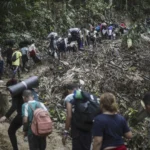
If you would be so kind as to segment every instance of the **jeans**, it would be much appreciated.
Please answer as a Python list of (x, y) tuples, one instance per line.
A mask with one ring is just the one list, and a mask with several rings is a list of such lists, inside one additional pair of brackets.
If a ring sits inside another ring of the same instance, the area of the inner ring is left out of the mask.
[(20, 78), (20, 67), (18, 66), (12, 66), (13, 71), (13, 75), (12, 78), (15, 78), (16, 72), (18, 74), (18, 78)]
[(9, 130), (8, 128), (8, 133), (13, 149), (14, 150), (18, 150), (17, 140), (16, 136), (16, 132), (22, 125), (22, 116), (21, 115), (17, 115), (13, 120), (10, 125)]
[(29, 135), (28, 135), (29, 149), (32, 150), (45, 150), (46, 148), (46, 137), (39, 137), (33, 134)]

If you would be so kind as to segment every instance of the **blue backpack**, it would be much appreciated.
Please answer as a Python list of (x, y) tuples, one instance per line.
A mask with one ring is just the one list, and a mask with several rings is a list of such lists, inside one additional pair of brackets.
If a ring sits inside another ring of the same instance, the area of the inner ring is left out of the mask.
[(95, 29), (96, 31), (100, 31), (100, 26), (97, 26)]

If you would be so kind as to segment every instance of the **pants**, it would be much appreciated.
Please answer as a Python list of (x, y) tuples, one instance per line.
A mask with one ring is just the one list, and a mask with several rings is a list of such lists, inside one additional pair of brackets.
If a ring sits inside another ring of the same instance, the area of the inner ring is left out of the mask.
[(27, 55), (23, 55), (22, 57), (22, 61), (23, 67), (22, 65), (22, 70), (24, 70), (27, 62), (28, 62), (28, 58)]
[(90, 150), (92, 141), (92, 136), (91, 132), (87, 132), (81, 131), (78, 129), (73, 125), (71, 127), (72, 141), (72, 150)]
[(6, 63), (7, 67), (11, 68), (12, 64), (11, 58), (7, 58), (7, 65)]
[(82, 42), (81, 38), (77, 36), (72, 36), (72, 37), (68, 39), (68, 44), (69, 44), (73, 41), (77, 41), (78, 45), (78, 49), (80, 49)]
[(33, 134), (29, 135), (28, 135), (29, 149), (32, 150), (45, 150), (46, 148), (46, 137), (39, 137)]
[(18, 66), (12, 66), (13, 71), (13, 75), (12, 78), (15, 78), (16, 72), (18, 74), (18, 78), (20, 78), (20, 67)]
[(35, 64), (36, 63), (40, 63), (41, 61), (36, 55), (34, 56), (32, 56), (32, 58)]
[(9, 130), (8, 128), (8, 133), (13, 149), (14, 150), (18, 150), (17, 140), (16, 136), (16, 132), (22, 125), (22, 116), (21, 115), (17, 115), (13, 120), (10, 125)]

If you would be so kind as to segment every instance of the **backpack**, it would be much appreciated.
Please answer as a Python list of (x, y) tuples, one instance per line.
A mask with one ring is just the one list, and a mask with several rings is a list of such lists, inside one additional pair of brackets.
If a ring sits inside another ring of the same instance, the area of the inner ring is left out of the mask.
[(34, 57), (36, 54), (34, 50), (35, 49), (31, 50), (30, 53), (29, 51), (30, 57)]
[[(45, 110), (41, 108), (37, 108), (34, 110), (30, 104), (29, 105), (33, 112), (33, 117), (31, 125), (31, 129), (34, 135), (35, 134), (37, 136), (38, 136), (42, 137), (47, 136), (52, 133), (52, 121), (49, 115), (48, 111)], [(39, 105), (41, 104), (39, 103), (38, 103)]]
[(100, 26), (98, 26), (94, 29), (98, 32), (100, 31)]
[[(81, 91), (77, 90), (74, 94), (74, 104), (75, 104), (73, 115), (73, 124), (79, 129), (85, 131), (91, 131), (93, 123), (94, 117), (99, 114), (100, 114), (100, 104), (98, 102), (98, 98), (95, 96), (87, 92), (83, 91)], [(81, 92), (80, 96), (81, 97), (77, 96), (80, 91), (80, 94)]]
[(78, 37), (79, 35), (79, 31), (74, 30), (72, 31), (71, 32), (72, 37)]
[(11, 62), (15, 62), (17, 59), (17, 54), (15, 52), (12, 56), (11, 60), (13, 61)]

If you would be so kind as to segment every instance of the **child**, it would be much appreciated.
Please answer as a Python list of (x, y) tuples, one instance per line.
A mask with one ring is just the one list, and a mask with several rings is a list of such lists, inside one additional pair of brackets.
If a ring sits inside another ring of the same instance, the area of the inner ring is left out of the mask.
[(0, 54), (0, 81), (2, 78), (3, 71), (4, 63), (2, 56)]

